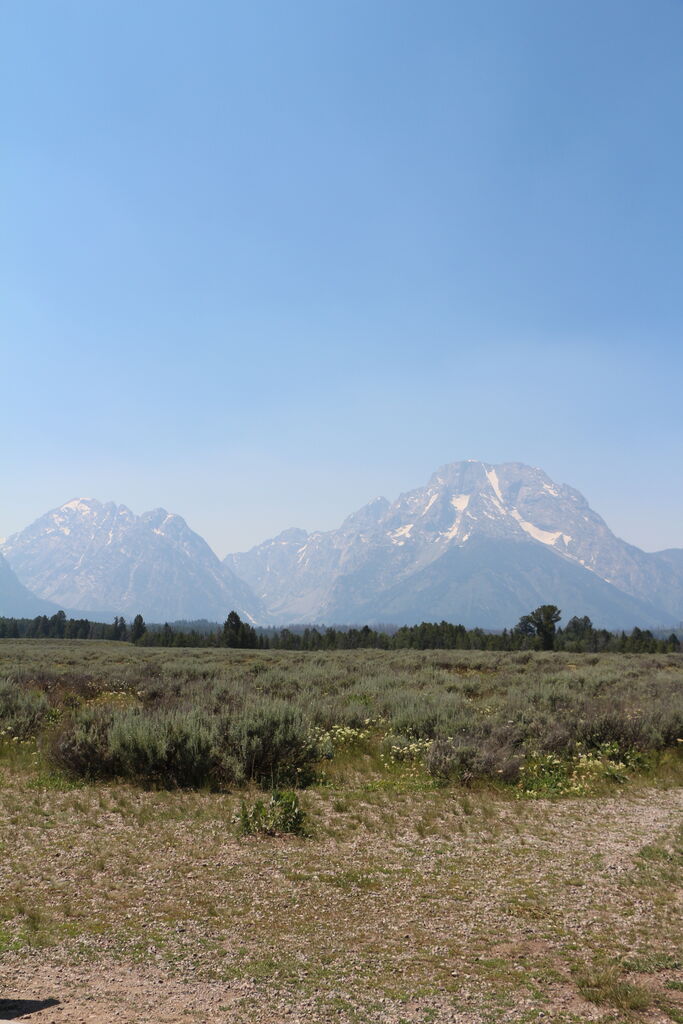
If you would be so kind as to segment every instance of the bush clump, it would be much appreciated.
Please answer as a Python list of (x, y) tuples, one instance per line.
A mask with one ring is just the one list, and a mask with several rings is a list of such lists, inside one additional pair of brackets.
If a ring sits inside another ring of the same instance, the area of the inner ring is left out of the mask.
[(56, 764), (75, 776), (96, 778), (121, 777), (152, 786), (229, 787), (252, 782), (271, 790), (301, 786), (315, 780), (319, 760), (354, 759), (393, 774), (466, 784), (480, 778), (516, 784), (524, 792), (574, 792), (656, 766), (659, 751), (683, 749), (683, 654), (596, 654), (523, 652), (506, 654), (471, 651), (415, 651), (248, 652), (225, 659), (225, 652), (168, 650), (113, 657), (102, 644), (66, 648), (69, 657), (55, 663), (52, 648), (22, 648), (22, 666), (0, 685), (0, 733), (20, 740), (37, 736), (43, 750), (50, 750)]
[(256, 800), (250, 808), (243, 799), (240, 812), (237, 822), (239, 834), (244, 836), (290, 834), (306, 837), (309, 833), (307, 815), (301, 807), (296, 793), (290, 790), (282, 791), (275, 790), (267, 804), (262, 799)]
[(504, 743), (497, 743), (494, 737), (482, 739), (478, 742), (468, 737), (462, 739), (438, 738), (430, 745), (425, 757), (425, 766), (432, 777), (441, 782), (458, 781), (464, 784), (468, 784), (478, 777), (490, 777), (506, 783), (516, 782), (519, 778), (520, 768), (523, 758), (519, 751)]
[(244, 779), (252, 780), (264, 786), (274, 788), (281, 785), (306, 785), (313, 781), (315, 764), (320, 753), (310, 725), (300, 708), (283, 700), (262, 700), (261, 702), (247, 705), (239, 712), (223, 719), (219, 727), (219, 746), (226, 769), (233, 765)]
[(208, 716), (198, 709), (187, 712), (167, 711), (153, 715), (130, 711), (114, 716), (107, 732), (108, 752), (116, 775), (140, 780), (148, 784), (175, 787), (199, 787), (216, 782), (216, 759), (214, 729)]
[(44, 694), (37, 690), (18, 687), (9, 680), (0, 682), (0, 731), (13, 738), (24, 740), (35, 737), (47, 719), (50, 711), (50, 705)]
[(119, 777), (163, 787), (219, 787), (253, 781), (269, 788), (288, 783), (302, 785), (312, 781), (318, 750), (302, 714), (282, 701), (265, 701), (229, 715), (217, 716), (202, 708), (115, 709), (105, 706), (87, 706), (77, 709), (70, 719), (53, 737), (49, 753), (54, 764), (73, 775), (90, 778)]

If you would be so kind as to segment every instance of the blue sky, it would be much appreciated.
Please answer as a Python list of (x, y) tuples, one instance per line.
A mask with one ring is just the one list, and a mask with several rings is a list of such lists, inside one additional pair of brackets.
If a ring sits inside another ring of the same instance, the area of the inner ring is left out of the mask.
[(527, 462), (580, 489), (619, 535), (649, 550), (683, 544), (683, 273), (683, 3), (675, 0), (428, 0), (420, 4), (391, 0), (257, 0), (253, 3), (104, 0), (5, 0), (0, 11), (1, 164), (0, 430), (4, 441), (0, 536), (20, 529), (45, 511), (77, 495), (121, 502), (138, 512), (161, 505), (183, 515), (220, 553), (243, 549), (291, 525), (327, 529), (378, 493), (390, 497), (423, 483), (438, 465), (463, 458)]

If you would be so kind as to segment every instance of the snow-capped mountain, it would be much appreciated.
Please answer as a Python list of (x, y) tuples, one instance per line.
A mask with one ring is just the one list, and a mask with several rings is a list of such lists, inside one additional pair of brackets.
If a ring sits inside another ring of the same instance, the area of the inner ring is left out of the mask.
[(148, 621), (204, 618), (221, 621), (232, 608), (251, 619), (262, 619), (262, 610), (250, 587), (224, 566), (203, 539), (191, 530), (180, 516), (158, 509), (136, 516), (126, 506), (76, 498), (47, 513), (23, 531), (8, 538), (0, 550), (22, 584), (34, 594), (65, 609), (84, 609), (91, 613), (134, 615), (140, 611)]
[(676, 624), (683, 619), (683, 551), (676, 548), (650, 555), (617, 538), (576, 489), (554, 483), (543, 471), (514, 462), (497, 466), (471, 461), (443, 466), (424, 486), (401, 495), (394, 503), (378, 497), (345, 520), (337, 530), (309, 533), (293, 528), (245, 553), (228, 556), (223, 563), (181, 517), (159, 509), (136, 516), (125, 506), (77, 498), (46, 514), (0, 547), (0, 615), (50, 614), (58, 607), (82, 610), (93, 618), (142, 613), (148, 621), (203, 618), (221, 622), (232, 608), (256, 623), (329, 622), (410, 622), (442, 619), (487, 628), (510, 626), (540, 603), (558, 604), (565, 616), (589, 615), (596, 624), (612, 628)]
[(406, 622), (440, 618), (488, 627), (509, 626), (535, 603), (557, 603), (567, 615), (587, 614), (604, 626), (653, 625), (683, 619), (683, 574), (676, 551), (649, 555), (615, 537), (578, 491), (553, 482), (542, 470), (515, 463), (492, 466), (474, 460), (446, 465), (433, 475), (426, 486), (401, 495), (393, 504), (379, 497), (347, 519), (337, 531), (307, 533), (291, 529), (245, 553), (228, 556), (225, 563), (250, 585), (264, 604), (269, 621), (385, 621)]

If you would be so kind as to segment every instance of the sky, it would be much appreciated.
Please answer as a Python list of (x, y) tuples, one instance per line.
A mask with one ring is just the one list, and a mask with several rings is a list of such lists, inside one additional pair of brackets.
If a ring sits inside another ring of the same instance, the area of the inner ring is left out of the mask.
[(196, 0), (4, 0), (0, 7), (0, 438), (0, 536), (7, 536), (76, 495), (125, 504), (138, 513), (161, 506), (184, 516), (220, 555), (247, 548), (291, 526), (328, 530), (379, 493), (389, 498), (423, 484), (440, 464), (465, 459), (526, 462), (579, 489), (619, 536), (649, 551), (683, 544), (683, 0), (291, 0)]

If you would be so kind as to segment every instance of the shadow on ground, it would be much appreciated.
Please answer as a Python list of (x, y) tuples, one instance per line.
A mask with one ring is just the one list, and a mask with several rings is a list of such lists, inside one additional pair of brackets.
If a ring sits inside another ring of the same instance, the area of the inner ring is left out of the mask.
[(8, 999), (0, 999), (0, 1020), (11, 1020), (16, 1019), (28, 1014), (34, 1013), (59, 1004), (59, 1000), (55, 999), (38, 1000)]

